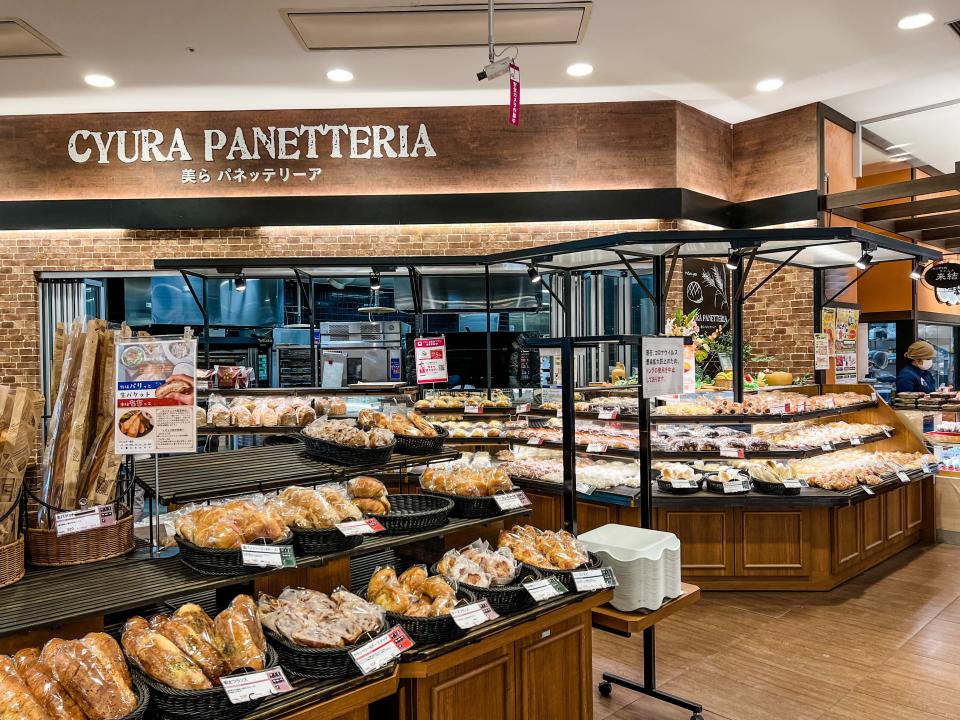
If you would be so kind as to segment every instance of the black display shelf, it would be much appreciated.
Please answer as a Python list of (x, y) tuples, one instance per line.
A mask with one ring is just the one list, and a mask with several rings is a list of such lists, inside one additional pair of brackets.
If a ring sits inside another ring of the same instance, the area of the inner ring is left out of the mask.
[[(78, 619), (124, 612), (159, 604), (207, 590), (248, 584), (256, 577), (272, 574), (278, 571), (254, 569), (243, 575), (219, 577), (200, 574), (186, 566), (179, 558), (143, 559), (126, 556), (91, 564), (56, 568), (29, 568), (24, 579), (2, 590), (6, 611), (0, 617), (0, 636), (40, 627), (48, 627)], [(505, 512), (493, 518), (455, 519), (440, 528), (403, 535), (384, 535), (366, 536), (362, 544), (350, 550), (319, 556), (297, 556), (298, 567), (323, 565), (330, 560), (347, 557), (359, 557), (477, 527), (508, 521), (529, 514), (530, 510), (525, 508)]]
[(492, 406), (483, 408), (483, 412), (479, 413), (466, 412), (463, 408), (413, 408), (417, 413), (428, 415), (458, 415), (462, 416), (464, 420), (473, 419), (479, 422), (485, 419), (499, 419), (516, 415), (516, 410), (514, 406), (506, 407), (495, 407)]
[(302, 432), (304, 426), (258, 426), (242, 427), (234, 426), (222, 427), (205, 425), (197, 427), (197, 436), (203, 436), (226, 435), (288, 435)]
[(887, 439), (893, 436), (893, 430), (890, 434), (880, 433), (861, 437), (859, 445), (855, 445), (850, 440), (831, 443), (830, 449), (818, 448), (785, 449), (761, 451), (744, 451), (743, 457), (729, 457), (721, 454), (719, 450), (713, 451), (683, 451), (671, 452), (656, 450), (652, 451), (653, 460), (673, 461), (702, 460), (719, 461), (765, 459), (788, 460), (814, 457), (845, 449), (856, 447)]
[(309, 395), (313, 396), (354, 395), (372, 395), (401, 396), (414, 393), (418, 388), (411, 386), (403, 386), (399, 388), (376, 389), (372, 388), (333, 388), (311, 387), (284, 387), (278, 388), (266, 387), (232, 388), (223, 389), (211, 388), (197, 391), (197, 398), (204, 398), (212, 394), (228, 397), (245, 396), (263, 397), (268, 396), (300, 396)]
[[(578, 444), (575, 446), (577, 454), (584, 454), (596, 457), (605, 457), (621, 459), (636, 459), (640, 457), (640, 451), (636, 450), (618, 449), (609, 447), (605, 452), (587, 452), (588, 444)], [(551, 449), (562, 450), (563, 446), (561, 442), (545, 441), (537, 445), (530, 445), (527, 439), (505, 438), (510, 444)]]
[[(576, 419), (590, 420), (604, 422), (622, 422), (635, 424), (639, 422), (639, 418), (637, 414), (618, 413), (617, 417), (613, 419), (599, 418), (599, 412), (591, 411), (579, 411), (575, 413)], [(518, 414), (522, 415), (529, 414), (541, 417), (562, 417), (562, 415), (558, 415), (558, 411), (554, 409), (536, 408)]]
[(445, 444), (468, 445), (482, 445), (486, 444), (493, 445), (504, 445), (513, 442), (517, 442), (505, 437), (449, 437), (443, 441)]
[[(451, 449), (433, 455), (406, 455), (395, 452), (390, 461), (374, 466), (345, 466), (319, 461), (306, 455), (302, 443), (292, 443), (211, 453), (166, 456), (159, 459), (160, 477), (159, 495), (161, 504), (180, 504), (281, 489), (289, 485), (303, 485), (344, 480), (362, 474), (379, 474), (393, 472), (413, 466), (453, 460), (459, 456), (459, 452)], [(153, 461), (142, 461), (136, 465), (137, 480), (150, 493), (154, 491), (155, 466)]]
[(700, 424), (715, 425), (748, 424), (781, 424), (828, 417), (843, 416), (857, 411), (877, 407), (877, 400), (844, 407), (797, 413), (750, 415), (744, 414), (722, 415), (689, 415), (672, 416), (651, 414), (650, 425), (660, 425), (675, 424), (679, 425)]
[(278, 720), (289, 717), (297, 710), (302, 710), (342, 695), (352, 690), (392, 677), (397, 664), (393, 663), (367, 676), (361, 676), (337, 680), (313, 680), (297, 677), (289, 677), (293, 690), (285, 694), (269, 698), (253, 712), (245, 716), (245, 720)]
[[(615, 486), (600, 489), (596, 489), (589, 493), (578, 490), (577, 495), (579, 499), (629, 507), (634, 507), (639, 504), (641, 492), (640, 487), (626, 486)], [(520, 476), (510, 475), (511, 479), (520, 489), (533, 491), (545, 494), (560, 496), (563, 492), (563, 485), (558, 482), (554, 482)], [(583, 484), (589, 484), (585, 480)]]

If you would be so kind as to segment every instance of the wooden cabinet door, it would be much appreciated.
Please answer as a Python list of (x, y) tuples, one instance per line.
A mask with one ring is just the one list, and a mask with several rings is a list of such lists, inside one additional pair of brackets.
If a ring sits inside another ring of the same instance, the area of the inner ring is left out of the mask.
[(617, 514), (618, 506), (605, 503), (597, 503), (586, 501), (579, 501), (576, 503), (577, 509), (577, 529), (578, 533), (583, 533), (601, 526), (612, 523), (616, 523), (618, 518)]
[(923, 484), (919, 481), (914, 481), (904, 486), (905, 496), (905, 528), (907, 533), (919, 533), (923, 519), (922, 514), (923, 510), (922, 495), (922, 490)]
[(901, 540), (905, 533), (906, 510), (904, 502), (905, 492), (902, 486), (884, 494), (885, 510), (885, 535), (887, 543), (895, 543)]
[(658, 529), (675, 534), (679, 538), (681, 545), (681, 571), (684, 577), (711, 576), (732, 576), (734, 572), (734, 509), (718, 510), (675, 510), (662, 508), (658, 510)]
[(514, 664), (513, 645), (507, 645), (492, 652), (463, 664), (451, 667), (430, 678), (420, 679), (408, 686), (401, 702), (404, 707), (403, 717), (413, 720), (516, 720), (516, 694), (515, 690), (516, 672)]
[(860, 504), (861, 510), (861, 530), (862, 534), (861, 545), (865, 557), (872, 555), (882, 550), (885, 542), (885, 515), (884, 496), (875, 496), (864, 501)]
[(531, 502), (531, 514), (527, 522), (541, 529), (550, 530), (559, 530), (563, 528), (562, 513), (562, 496), (536, 492), (529, 490), (523, 490)]
[(810, 574), (811, 568), (810, 526), (809, 510), (794, 510), (757, 511), (744, 509), (736, 511), (736, 576), (805, 576)]
[(833, 509), (832, 519), (833, 545), (833, 573), (837, 572), (849, 565), (860, 561), (863, 556), (860, 505), (850, 505)]
[[(592, 716), (592, 660), (590, 613), (561, 622), (550, 628), (515, 643), (517, 703), (517, 720), (589, 720)], [(462, 720), (463, 715), (454, 715), (458, 720)]]

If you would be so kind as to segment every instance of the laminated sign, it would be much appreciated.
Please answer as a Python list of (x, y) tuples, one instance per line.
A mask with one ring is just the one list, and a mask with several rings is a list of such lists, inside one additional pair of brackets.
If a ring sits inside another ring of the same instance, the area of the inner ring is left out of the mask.
[(196, 340), (182, 338), (162, 340), (147, 338), (138, 338), (116, 342), (116, 379), (114, 431), (115, 450), (119, 454), (196, 452)]
[(445, 337), (423, 338), (414, 340), (416, 372), (418, 384), (422, 384), (442, 382), (447, 382), (448, 376)]
[(680, 337), (643, 337), (642, 342), (642, 376), (643, 398), (650, 398), (665, 395), (677, 395), (683, 393), (684, 383), (684, 339)]

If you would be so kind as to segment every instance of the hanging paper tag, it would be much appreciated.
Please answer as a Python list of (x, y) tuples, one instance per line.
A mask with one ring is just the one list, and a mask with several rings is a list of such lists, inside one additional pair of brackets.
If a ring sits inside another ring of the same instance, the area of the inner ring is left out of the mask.
[(737, 448), (722, 447), (718, 450), (721, 457), (736, 458), (742, 459), (744, 457), (744, 453), (743, 449)]
[(608, 567), (603, 567), (595, 570), (575, 571), (571, 573), (577, 592), (584, 592), (601, 590), (610, 587), (615, 587), (619, 584), (616, 579), (612, 568)]
[(911, 482), (911, 479), (907, 472), (901, 470), (896, 473), (897, 477), (901, 480), (902, 483), (907, 483)]
[(825, 452), (831, 452), (835, 449), (831, 443), (827, 442), (827, 443), (822, 444), (821, 449)]
[(511, 62), (509, 69), (510, 102), (509, 113), (509, 123), (514, 126), (519, 126), (520, 122), (520, 74), (519, 67)]
[(260, 698), (289, 692), (293, 689), (280, 666), (265, 671), (234, 676), (224, 676), (219, 680), (231, 703), (236, 704), (244, 703)]
[(800, 488), (803, 486), (800, 480), (792, 479), (787, 479), (782, 481), (783, 487), (790, 489)]
[(527, 439), (527, 445), (534, 446), (539, 446), (543, 444), (543, 439), (539, 437), (532, 437)]
[(600, 443), (588, 443), (586, 450), (589, 453), (601, 454), (607, 452), (607, 445)]
[(377, 519), (372, 517), (361, 520), (352, 521), (336, 524), (335, 526), (344, 536), (352, 536), (377, 533), (382, 532), (385, 528)]
[(472, 628), (499, 617), (485, 598), (475, 603), (453, 609), (450, 613), (450, 615), (456, 625), (462, 629), (468, 629)]
[(501, 510), (517, 509), (531, 505), (531, 501), (527, 497), (523, 491), (511, 492), (513, 493), (499, 494), (493, 496), (496, 503)]
[(554, 576), (549, 576), (542, 579), (524, 583), (523, 586), (535, 600), (540, 601), (551, 599), (567, 593), (568, 589)]
[(55, 519), (56, 533), (58, 537), (114, 525), (116, 521), (113, 504), (93, 506), (86, 509), (56, 513)]
[(860, 437), (853, 437), (849, 440), (852, 446), (857, 446), (862, 445), (862, 438)]
[(860, 485), (861, 489), (868, 495), (875, 495), (875, 492), (870, 486), (866, 485)]
[(594, 486), (588, 483), (582, 482), (576, 482), (576, 488), (577, 492), (583, 494), (588, 495), (592, 494), (595, 490)]
[(464, 414), (483, 414), (484, 409), (481, 404), (466, 404), (464, 407)]
[(243, 565), (258, 567), (296, 567), (296, 561), (293, 551), (293, 547), (289, 545), (269, 546), (270, 545), (242, 544), (241, 548), (242, 560)]
[(517, 414), (528, 413), (531, 411), (531, 403), (524, 403), (516, 406), (516, 410)]
[(350, 652), (350, 656), (360, 669), (363, 674), (367, 675), (388, 664), (402, 652), (412, 647), (414, 643), (400, 626), (395, 626), (385, 634), (379, 636)]
[(598, 413), (598, 419), (603, 420), (616, 420), (618, 416), (618, 411), (615, 409), (601, 409)]

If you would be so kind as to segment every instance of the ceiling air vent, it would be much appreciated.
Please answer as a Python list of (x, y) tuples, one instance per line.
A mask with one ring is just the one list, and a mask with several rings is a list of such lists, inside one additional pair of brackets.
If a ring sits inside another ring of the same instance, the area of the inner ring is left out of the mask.
[[(487, 42), (487, 4), (474, 3), (459, 5), (436, 5), (346, 10), (319, 10), (285, 9), (281, 13), (297, 40), (305, 50), (378, 49), (485, 46)], [(579, 44), (584, 36), (592, 2), (502, 3), (496, 6), (496, 38), (498, 46)]]
[(953, 30), (960, 37), (960, 19), (958, 19), (947, 23), (947, 26)]
[(17, 18), (0, 18), (0, 58), (19, 58), (32, 57), (59, 56), (63, 53), (48, 39), (22, 20)]

